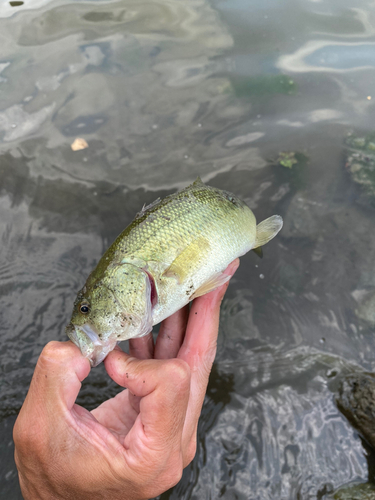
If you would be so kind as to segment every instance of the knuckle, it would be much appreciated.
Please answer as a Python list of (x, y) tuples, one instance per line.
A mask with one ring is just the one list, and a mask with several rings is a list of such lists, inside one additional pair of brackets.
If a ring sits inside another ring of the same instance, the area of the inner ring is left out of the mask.
[(181, 480), (183, 473), (183, 468), (181, 463), (180, 467), (176, 468), (173, 474), (172, 481), (171, 481), (172, 483), (170, 487), (174, 486)]
[(137, 471), (136, 478), (137, 476), (136, 483), (138, 484), (137, 491), (137, 498), (153, 498), (165, 492), (176, 485), (181, 479), (183, 472), (183, 462), (181, 453), (172, 453), (167, 459), (162, 461), (164, 465), (149, 469), (151, 461), (149, 461), (141, 467), (138, 466), (135, 470)]
[(16, 446), (14, 453), (14, 461), (17, 469), (19, 470), (21, 468), (22, 464), (22, 462), (19, 456), (19, 453), (17, 448)]
[(183, 461), (181, 455), (174, 459), (171, 465), (168, 469), (164, 474), (162, 478), (162, 485), (165, 490), (169, 489), (176, 485), (181, 479), (183, 474)]
[(190, 443), (184, 457), (184, 467), (185, 467), (190, 464), (193, 460), (196, 454), (197, 445), (196, 443), (196, 439), (193, 439)]
[(18, 417), (15, 423), (13, 430), (13, 440), (16, 448), (20, 448), (27, 438), (28, 437), (28, 433), (26, 431), (26, 426), (24, 426), (20, 418), (21, 417)]
[(207, 377), (210, 375), (215, 358), (217, 349), (216, 341), (215, 344), (211, 345), (206, 355), (202, 360), (202, 371), (204, 376)]
[(20, 458), (25, 459), (25, 456), (29, 458), (31, 453), (35, 456), (39, 453), (44, 441), (44, 436), (35, 425), (31, 425), (29, 421), (27, 424), (24, 418), (20, 415), (16, 421), (13, 430), (13, 439), (15, 447), (15, 456), (20, 460)]
[(44, 347), (40, 355), (39, 360), (39, 364), (43, 365), (46, 364), (65, 362), (67, 358), (71, 353), (71, 346), (67, 343), (59, 342), (55, 341), (51, 341)]
[(190, 384), (190, 368), (188, 364), (183, 360), (178, 358), (169, 360), (166, 366), (167, 375), (172, 382), (187, 388)]

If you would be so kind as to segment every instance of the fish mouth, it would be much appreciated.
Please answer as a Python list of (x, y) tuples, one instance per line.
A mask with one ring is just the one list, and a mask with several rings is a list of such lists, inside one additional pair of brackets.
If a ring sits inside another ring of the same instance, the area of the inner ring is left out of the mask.
[(93, 327), (87, 323), (79, 326), (70, 323), (66, 328), (66, 333), (69, 338), (80, 350), (83, 356), (88, 359), (93, 368), (102, 362), (110, 351), (114, 348), (117, 342), (114, 340), (107, 339), (106, 341), (102, 341)]

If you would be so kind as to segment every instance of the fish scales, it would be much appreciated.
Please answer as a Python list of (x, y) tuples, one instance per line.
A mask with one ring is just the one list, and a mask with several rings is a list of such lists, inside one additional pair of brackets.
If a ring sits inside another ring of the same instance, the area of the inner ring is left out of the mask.
[(134, 220), (132, 224), (121, 234), (117, 240), (118, 244), (117, 255), (139, 252), (147, 257), (156, 251), (169, 249), (171, 244), (175, 246), (186, 246), (196, 237), (196, 233), (203, 231), (205, 226), (213, 222), (220, 228), (220, 221), (225, 220), (227, 214), (235, 214), (236, 211), (233, 204), (226, 199), (219, 190), (211, 188), (192, 192), (187, 192), (182, 195), (173, 199), (173, 195), (151, 209), (138, 219)]
[[(255, 227), (250, 224), (254, 217), (251, 211), (237, 198), (217, 189), (204, 186), (202, 188), (183, 192), (182, 196), (174, 197), (172, 196), (159, 206), (154, 206), (137, 226), (137, 221), (128, 233), (123, 235), (118, 252), (118, 260), (131, 260), (133, 255), (148, 263), (148, 267), (157, 276), (161, 274), (160, 255), (163, 255), (164, 270), (169, 267), (179, 254), (185, 253), (185, 257), (191, 256), (184, 259), (185, 267), (189, 268), (190, 273), (183, 273), (187, 285), (191, 288), (193, 277), (202, 265), (202, 261), (206, 260), (206, 270), (195, 277), (194, 288), (198, 288), (210, 275), (219, 271), (233, 259), (234, 252), (238, 253), (239, 248), (243, 254), (248, 250), (255, 238)], [(159, 323), (168, 312), (160, 307), (154, 311), (154, 319)], [(163, 281), (166, 289), (171, 289), (162, 276), (156, 279), (159, 295), (162, 295)], [(228, 232), (228, 228), (233, 225), (242, 229), (236, 233)], [(185, 248), (191, 248), (191, 252), (186, 252)], [(210, 259), (211, 255), (216, 255), (216, 259)], [(159, 217), (152, 217), (157, 213)]]
[(263, 244), (276, 235), (283, 223), (280, 216), (271, 217), (257, 226), (255, 216), (247, 205), (231, 193), (205, 185), (199, 179), (185, 189), (143, 209), (120, 235), (106, 252), (88, 279), (85, 286), (78, 294), (70, 324), (66, 332), (93, 364), (97, 364), (114, 346), (117, 341), (147, 334), (153, 325), (158, 323), (186, 304), (192, 299), (217, 287), (228, 279), (222, 272), (233, 259), (258, 246), (257, 241)]

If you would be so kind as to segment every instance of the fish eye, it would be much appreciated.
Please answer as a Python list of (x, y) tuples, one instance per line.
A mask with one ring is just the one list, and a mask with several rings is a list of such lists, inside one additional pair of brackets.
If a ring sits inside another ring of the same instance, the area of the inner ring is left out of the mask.
[(88, 303), (84, 302), (80, 304), (80, 312), (84, 314), (87, 314), (89, 312), (90, 308)]

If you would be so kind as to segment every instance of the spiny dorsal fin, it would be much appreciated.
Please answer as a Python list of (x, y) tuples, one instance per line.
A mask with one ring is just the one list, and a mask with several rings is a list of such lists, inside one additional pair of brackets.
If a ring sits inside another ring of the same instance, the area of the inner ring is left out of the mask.
[(160, 196), (159, 198), (155, 200), (155, 201), (148, 205), (144, 204), (141, 210), (141, 211), (136, 214), (135, 219), (141, 218), (146, 212), (157, 205), (161, 200)]
[(256, 239), (253, 249), (264, 245), (269, 242), (273, 238), (274, 238), (281, 229), (283, 225), (283, 220), (280, 215), (275, 215), (268, 218), (260, 223), (256, 227)]
[(205, 185), (201, 179), (199, 175), (194, 182), (193, 181), (192, 186), (203, 185)]

